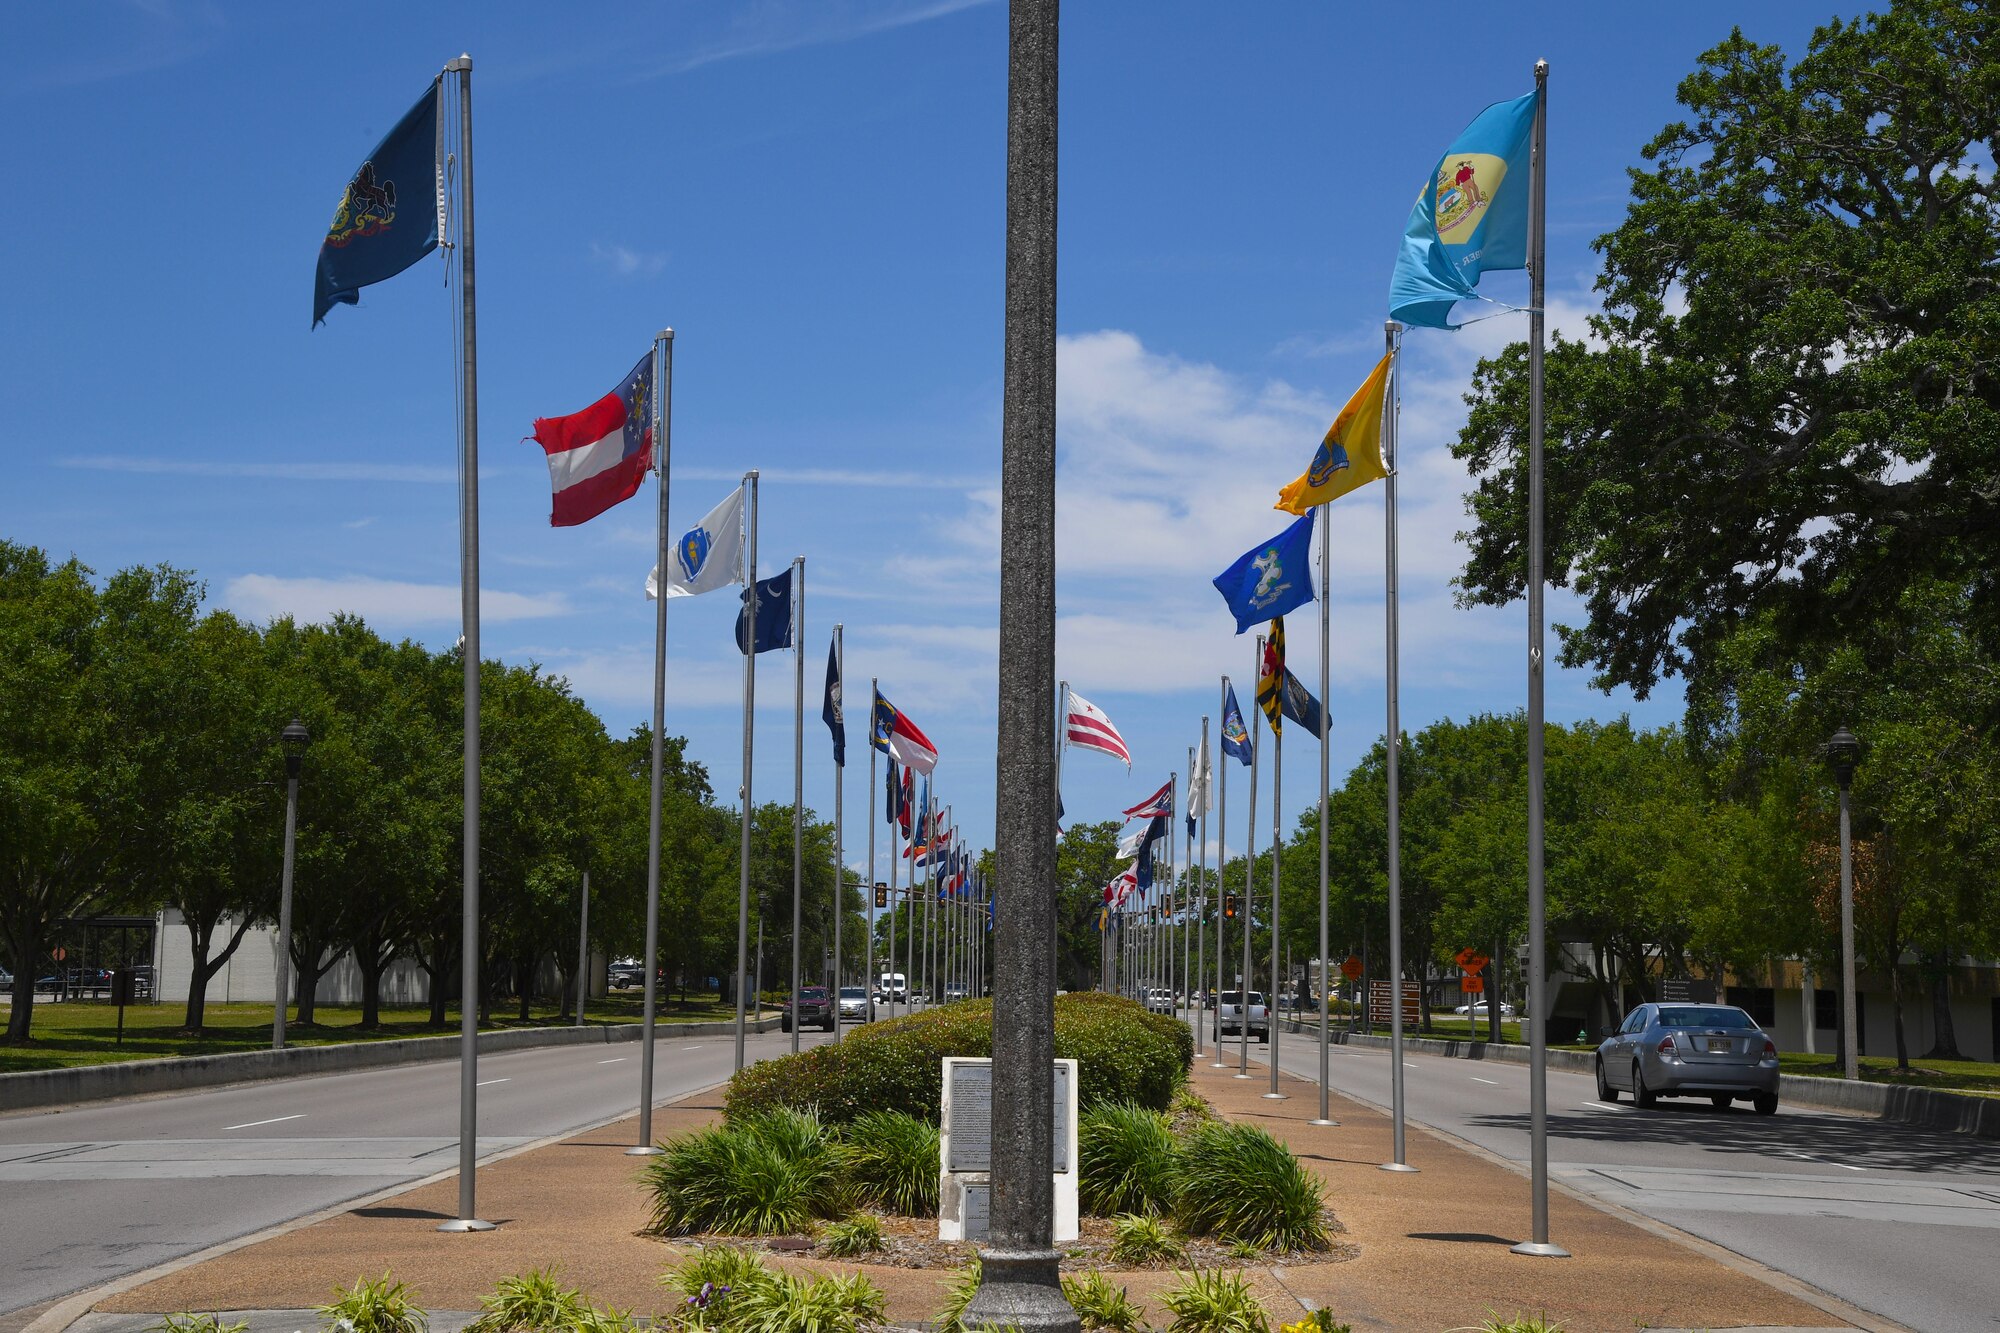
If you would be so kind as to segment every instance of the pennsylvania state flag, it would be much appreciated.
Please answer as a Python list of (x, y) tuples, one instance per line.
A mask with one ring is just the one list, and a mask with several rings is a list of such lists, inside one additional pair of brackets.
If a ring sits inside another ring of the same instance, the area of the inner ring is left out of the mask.
[(312, 319), (315, 328), (336, 303), (357, 304), (360, 288), (392, 277), (415, 263), (439, 245), (440, 211), (439, 77), (364, 161), (347, 184), (319, 252)]
[(1299, 515), (1387, 475), (1380, 451), (1380, 435), (1391, 356), (1385, 354), (1360, 388), (1351, 397), (1329, 429), (1304, 474), (1282, 488), (1275, 508)]
[(1527, 261), (1531, 142), (1539, 94), (1531, 94), (1489, 106), (1460, 134), (1434, 168), (1409, 217), (1391, 281), (1389, 306), (1392, 317), (1413, 326), (1453, 329), (1449, 313), (1458, 301), (1472, 298), (1483, 271), (1525, 268)]

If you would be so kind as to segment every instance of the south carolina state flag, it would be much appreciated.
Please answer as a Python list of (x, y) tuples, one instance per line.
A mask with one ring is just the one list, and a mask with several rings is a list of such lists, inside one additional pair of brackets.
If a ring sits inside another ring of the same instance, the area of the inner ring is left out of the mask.
[(616, 389), (579, 413), (534, 421), (533, 438), (545, 449), (552, 488), (551, 526), (570, 526), (583, 523), (635, 494), (652, 463), (652, 434), (653, 354), (648, 352)]

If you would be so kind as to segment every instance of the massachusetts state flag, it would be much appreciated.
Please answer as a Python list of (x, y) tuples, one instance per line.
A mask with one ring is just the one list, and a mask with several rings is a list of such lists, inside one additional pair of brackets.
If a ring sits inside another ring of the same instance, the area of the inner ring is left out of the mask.
[(650, 351), (615, 389), (579, 413), (534, 421), (533, 437), (546, 452), (552, 487), (551, 526), (571, 526), (583, 523), (635, 494), (652, 465), (652, 405), (654, 356)]

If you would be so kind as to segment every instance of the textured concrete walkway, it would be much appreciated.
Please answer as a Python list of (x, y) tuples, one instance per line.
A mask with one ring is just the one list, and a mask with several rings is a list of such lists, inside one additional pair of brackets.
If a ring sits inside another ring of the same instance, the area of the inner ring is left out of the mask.
[[(1260, 1125), (1285, 1142), (1327, 1182), (1329, 1200), (1361, 1255), (1347, 1262), (1259, 1267), (1249, 1272), (1278, 1324), (1322, 1304), (1359, 1329), (1449, 1330), (1520, 1312), (1545, 1314), (1571, 1333), (1666, 1329), (1889, 1327), (1827, 1301), (1788, 1293), (1748, 1266), (1556, 1193), (1551, 1200), (1552, 1232), (1576, 1257), (1535, 1261), (1507, 1253), (1530, 1225), (1527, 1181), (1510, 1167), (1412, 1128), (1408, 1156), (1420, 1173), (1400, 1176), (1376, 1170), (1390, 1153), (1387, 1118), (1358, 1103), (1336, 1100), (1337, 1129), (1311, 1126), (1317, 1090), (1285, 1075), (1289, 1101), (1264, 1101), (1265, 1074), (1241, 1081), (1198, 1060), (1193, 1085), (1230, 1119)], [(392, 1271), (432, 1311), (469, 1311), (504, 1276), (551, 1264), (600, 1304), (665, 1315), (673, 1305), (656, 1281), (677, 1255), (671, 1246), (638, 1235), (646, 1209), (635, 1181), (640, 1162), (622, 1155), (636, 1130), (630, 1121), (496, 1163), (481, 1172), (480, 1213), (502, 1225), (486, 1235), (439, 1234), (434, 1227), (455, 1209), (456, 1181), (439, 1182), (201, 1261), (99, 1301), (76, 1333), (127, 1333), (133, 1316), (185, 1310), (259, 1311), (255, 1328), (305, 1327), (302, 1310), (323, 1302), (335, 1285)], [(936, 1314), (950, 1273), (868, 1266), (864, 1271), (887, 1292), (891, 1319), (913, 1325)], [(715, 1121), (720, 1097), (709, 1093), (661, 1110), (654, 1121), (662, 1137)], [(1170, 1272), (1136, 1272), (1115, 1276), (1162, 1326), (1170, 1320), (1155, 1295), (1176, 1280)]]

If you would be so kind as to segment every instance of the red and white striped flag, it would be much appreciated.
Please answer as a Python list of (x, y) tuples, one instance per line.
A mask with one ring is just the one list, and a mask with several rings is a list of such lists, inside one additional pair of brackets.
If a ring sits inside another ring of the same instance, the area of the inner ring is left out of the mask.
[(1118, 731), (1103, 711), (1075, 692), (1070, 690), (1064, 726), (1066, 743), (1082, 748), (1098, 750), (1130, 764), (1131, 760), (1129, 750)]
[(652, 413), (653, 354), (648, 353), (616, 389), (579, 413), (534, 421), (534, 438), (545, 450), (551, 478), (553, 526), (569, 526), (583, 523), (635, 494), (653, 464)]

